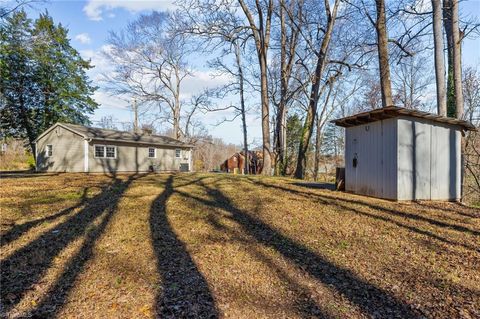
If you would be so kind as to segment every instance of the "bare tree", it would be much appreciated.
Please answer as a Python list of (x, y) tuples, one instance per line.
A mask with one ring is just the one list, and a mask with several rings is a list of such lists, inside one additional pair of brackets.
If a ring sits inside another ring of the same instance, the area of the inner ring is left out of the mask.
[(262, 174), (267, 175), (271, 174), (272, 161), (271, 156), (269, 103), (268, 88), (268, 67), (267, 63), (270, 40), (272, 18), (274, 7), (273, 0), (255, 0), (254, 5), (250, 5), (244, 0), (238, 0), (238, 1), (250, 27), (250, 31), (254, 39), (259, 66), (260, 78), (261, 112), (262, 121), (263, 167)]
[(404, 58), (400, 63), (392, 67), (392, 81), (394, 91), (393, 102), (398, 103), (404, 107), (412, 109), (430, 109), (431, 103), (432, 101), (428, 99), (428, 94), (433, 83), (433, 75), (431, 71), (431, 65), (429, 59), (425, 56), (419, 53), (411, 57)]
[[(285, 175), (286, 171), (286, 122), (287, 106), (290, 99), (294, 96), (296, 90), (290, 90), (290, 82), (295, 61), (296, 51), (299, 40), (299, 36), (301, 25), (303, 21), (302, 15), (303, 13), (303, 0), (297, 1), (291, 1), (287, 4), (286, 0), (280, 0), (278, 12), (280, 24), (280, 99), (276, 115), (274, 135), (276, 159), (275, 160), (275, 170), (276, 174)], [(286, 17), (286, 11), (288, 11), (288, 15), (297, 17), (296, 24)]]
[(443, 116), (447, 115), (446, 87), (445, 74), (445, 69), (443, 47), (442, 13), (442, 7), (441, 0), (432, 0), (433, 18), (434, 53), (436, 84), (437, 106), (437, 111), (439, 115)]
[[(208, 95), (222, 101), (230, 94), (239, 94), (239, 105), (234, 104), (217, 106), (212, 103), (204, 103), (203, 109), (212, 112), (217, 111), (234, 110), (233, 118), (221, 120), (218, 124), (228, 121), (232, 121), (240, 115), (242, 122), (243, 145), (245, 154), (249, 153), (246, 116), (248, 112), (245, 99), (246, 86), (248, 83), (244, 69), (243, 57), (245, 44), (248, 38), (247, 28), (235, 13), (234, 8), (226, 3), (220, 3), (205, 1), (185, 1), (180, 3), (181, 7), (182, 22), (176, 30), (176, 33), (192, 35), (200, 39), (200, 47), (206, 52), (221, 49), (221, 54), (213, 60), (209, 62), (209, 66), (215, 70), (217, 76), (225, 75), (231, 80), (226, 84), (209, 90)], [(248, 173), (248, 161), (245, 161), (245, 173)], [(233, 66), (227, 61), (233, 56)]]
[(104, 55), (113, 65), (113, 72), (104, 75), (104, 81), (109, 89), (115, 94), (137, 98), (144, 107), (153, 107), (158, 115), (157, 120), (166, 121), (172, 124), (173, 130), (173, 137), (178, 139), (182, 137), (180, 125), (182, 108), (181, 91), (183, 81), (191, 75), (186, 64), (187, 46), (185, 39), (180, 36), (174, 36), (167, 28), (168, 24), (173, 22), (167, 14), (158, 12), (141, 15), (138, 19), (128, 25), (126, 29), (120, 32), (111, 32), (108, 42), (108, 49), (104, 51)]
[(375, 27), (377, 36), (378, 58), (379, 63), (380, 77), (381, 90), (382, 100), (382, 106), (385, 107), (392, 106), (393, 104), (390, 74), (389, 58), (388, 47), (388, 39), (386, 23), (385, 4), (385, 0), (375, 0), (376, 4), (376, 8), (377, 18), (375, 23)]
[(465, 119), (478, 126), (480, 122), (480, 74), (477, 68), (469, 67), (464, 70), (463, 75), (463, 83), (465, 106)]
[[(468, 201), (480, 201), (480, 134), (477, 132), (468, 132), (465, 138), (465, 151), (464, 155), (465, 163), (465, 177), (463, 181), (463, 190), (462, 197)], [(464, 69), (463, 76), (463, 84), (465, 104), (465, 118), (468, 120), (478, 128), (480, 128), (480, 75), (477, 69), (471, 67)]]
[(455, 103), (456, 117), (459, 119), (463, 119), (464, 112), (462, 82), (462, 77), (461, 73), (462, 69), (461, 62), (461, 41), (460, 30), (459, 25), (458, 0), (451, 0), (451, 14), (453, 50), (453, 73), (454, 81)]
[(99, 127), (106, 129), (117, 129), (116, 123), (115, 125), (116, 119), (111, 115), (105, 115), (107, 116), (103, 116), (98, 122)]
[(297, 165), (294, 176), (297, 178), (304, 179), (307, 157), (307, 153), (314, 126), (315, 117), (317, 112), (317, 106), (320, 94), (321, 82), (325, 66), (328, 62), (327, 58), (328, 50), (334, 27), (340, 2), (340, 0), (335, 0), (332, 9), (330, 6), (329, 0), (325, 0), (324, 3), (326, 19), (326, 25), (320, 47), (315, 53), (317, 58), (315, 71), (312, 77), (312, 83), (308, 105), (308, 108), (302, 133), (301, 139), (300, 139)]

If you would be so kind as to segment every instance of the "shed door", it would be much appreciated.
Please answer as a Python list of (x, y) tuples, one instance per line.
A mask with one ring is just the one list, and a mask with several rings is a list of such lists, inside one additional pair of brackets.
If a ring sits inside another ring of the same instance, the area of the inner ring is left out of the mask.
[(188, 172), (189, 170), (189, 164), (187, 163), (181, 163), (180, 166), (180, 171), (183, 172)]

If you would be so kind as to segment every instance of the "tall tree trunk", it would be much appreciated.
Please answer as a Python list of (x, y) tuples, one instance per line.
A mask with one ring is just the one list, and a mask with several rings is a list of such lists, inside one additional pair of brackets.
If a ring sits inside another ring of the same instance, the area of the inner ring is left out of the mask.
[(296, 168), (294, 176), (296, 178), (303, 179), (305, 175), (307, 157), (307, 153), (313, 129), (319, 96), (319, 90), (322, 76), (326, 62), (328, 48), (333, 30), (337, 13), (337, 11), (340, 0), (335, 0), (332, 12), (330, 9), (329, 0), (325, 0), (325, 7), (327, 18), (327, 26), (324, 37), (321, 44), (320, 50), (317, 54), (317, 63), (313, 79), (312, 80), (312, 85), (307, 113), (303, 128), (299, 145), (299, 149)]
[[(464, 115), (464, 105), (462, 81), (461, 50), (461, 39), (459, 25), (459, 8), (458, 10), (459, 0), (451, 0), (451, 25), (452, 31), (453, 53), (453, 74), (454, 82), (455, 104), (455, 117), (458, 119), (463, 119)], [(461, 185), (460, 196), (463, 201), (464, 188), (465, 162), (465, 140), (463, 136), (461, 138)]]
[(382, 101), (382, 107), (394, 106), (393, 105), (391, 84), (389, 63), (388, 44), (388, 39), (386, 25), (385, 2), (384, 0), (376, 0), (377, 21), (375, 26), (377, 35), (378, 58), (379, 62), (380, 78)]
[(317, 114), (316, 119), (316, 138), (314, 166), (314, 180), (317, 181), (318, 179), (318, 175), (321, 152), (320, 151), (323, 138), (322, 129), (323, 131), (323, 118), (328, 105), (333, 85), (333, 81), (329, 83), (329, 88), (321, 114)]
[(176, 83), (175, 97), (173, 115), (173, 120), (174, 138), (179, 139), (181, 138), (180, 123), (180, 76), (178, 72), (178, 69), (175, 69)]
[(244, 174), (249, 174), (249, 159), (248, 142), (247, 131), (246, 116), (246, 112), (244, 94), (244, 77), (243, 70), (241, 62), (241, 56), (240, 47), (238, 43), (234, 41), (235, 50), (235, 54), (237, 66), (238, 74), (239, 85), (240, 103), (242, 123), (243, 132), (244, 154), (245, 158), (244, 165)]
[[(277, 155), (277, 161), (275, 164), (277, 174), (285, 175), (287, 170), (286, 156), (286, 145), (287, 141), (286, 137), (287, 133), (286, 122), (288, 102), (291, 97), (289, 90), (289, 83), (295, 61), (295, 54), (298, 43), (299, 32), (302, 27), (299, 23), (303, 22), (301, 9), (295, 12), (296, 23), (291, 22), (287, 24), (286, 15), (287, 10), (292, 10), (288, 15), (293, 16), (294, 6), (303, 7), (303, 0), (289, 2), (291, 6), (287, 9), (286, 5), (285, 0), (280, 0), (280, 20), (281, 42), (280, 48), (281, 52), (281, 57), (280, 102), (278, 106), (275, 131), (275, 148)], [(287, 31), (288, 24), (290, 31), (289, 35)]]
[(272, 166), (271, 159), (270, 131), (269, 105), (268, 90), (267, 67), (267, 61), (266, 52), (262, 52), (259, 56), (260, 67), (261, 73), (261, 103), (262, 127), (263, 161), (262, 175), (271, 175), (271, 170)]
[(320, 122), (321, 122), (317, 116), (316, 124), (317, 122), (316, 129), (315, 152), (314, 167), (314, 181), (318, 181), (318, 177), (320, 161), (321, 151), (320, 151), (322, 143), (323, 136), (322, 135)]
[(460, 34), (459, 23), (458, 0), (452, 0), (452, 29), (453, 51), (453, 64), (454, 86), (455, 96), (456, 118), (463, 119), (464, 111), (464, 102), (463, 98), (462, 77), (461, 54), (461, 39)]
[(433, 24), (434, 46), (434, 55), (435, 67), (436, 83), (437, 105), (437, 110), (438, 114), (442, 116), (447, 116), (446, 86), (445, 75), (445, 68), (443, 46), (442, 12), (441, 0), (432, 0), (433, 16)]
[(452, 16), (452, 0), (444, 0), (443, 5), (443, 19), (444, 27), (446, 35), (447, 43), (447, 66), (448, 64), (447, 73), (447, 117), (455, 117), (456, 113), (455, 101), (454, 76), (454, 64), (453, 59), (454, 43), (453, 39)]
[(278, 175), (284, 171), (285, 161), (285, 148), (284, 129), (286, 113), (286, 97), (288, 90), (287, 64), (286, 57), (287, 36), (286, 32), (284, 3), (282, 2), (279, 9), (280, 11), (280, 23), (281, 35), (280, 46), (281, 54), (280, 61), (281, 59), (280, 94), (280, 102), (278, 108), (275, 131), (276, 135), (275, 143), (275, 147), (277, 155), (275, 166), (275, 174)]
[(261, 86), (261, 105), (262, 127), (263, 157), (263, 164), (262, 175), (271, 175), (271, 153), (270, 130), (269, 105), (267, 67), (267, 53), (269, 46), (271, 26), (271, 22), (273, 10), (273, 0), (268, 0), (267, 7), (263, 7), (259, 0), (255, 1), (258, 18), (258, 25), (257, 25), (249, 8), (246, 4), (244, 0), (238, 0), (252, 30), (252, 34), (254, 38), (256, 47), (257, 55), (259, 62)]

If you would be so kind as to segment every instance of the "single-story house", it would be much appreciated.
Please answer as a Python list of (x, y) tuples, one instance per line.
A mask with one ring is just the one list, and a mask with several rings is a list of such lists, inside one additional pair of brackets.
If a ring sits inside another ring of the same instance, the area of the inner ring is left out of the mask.
[(466, 121), (440, 116), (434, 114), (398, 107), (385, 107), (331, 121), (337, 125), (345, 128), (345, 187), (346, 191), (364, 195), (395, 200), (459, 200), (461, 196), (461, 135), (468, 130), (476, 130), (475, 126)]
[(180, 141), (169, 137), (151, 134), (145, 131), (141, 133), (134, 133), (108, 129), (103, 129), (65, 123), (56, 123), (40, 135), (36, 140), (35, 154), (37, 171), (58, 172), (78, 172), (101, 173), (163, 171), (190, 171), (192, 166), (192, 145)]

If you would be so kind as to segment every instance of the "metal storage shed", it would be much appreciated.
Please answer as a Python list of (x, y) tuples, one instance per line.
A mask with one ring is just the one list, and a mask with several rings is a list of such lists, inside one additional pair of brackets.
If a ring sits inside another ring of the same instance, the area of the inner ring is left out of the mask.
[(364, 195), (396, 200), (458, 200), (461, 196), (461, 135), (463, 131), (476, 129), (471, 123), (464, 121), (399, 107), (386, 107), (331, 121), (338, 126), (345, 127), (345, 187), (346, 191)]

